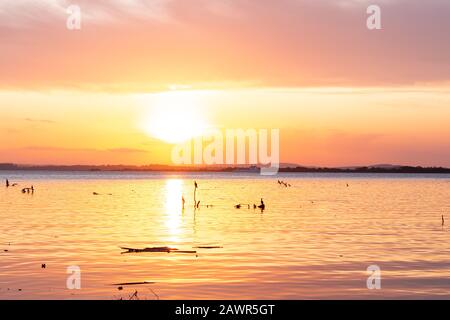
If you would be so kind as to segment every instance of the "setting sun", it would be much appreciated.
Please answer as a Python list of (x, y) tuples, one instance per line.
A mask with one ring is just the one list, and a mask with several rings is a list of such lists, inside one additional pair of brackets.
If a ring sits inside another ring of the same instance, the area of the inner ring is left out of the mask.
[(143, 100), (143, 103), (149, 110), (141, 125), (146, 133), (153, 137), (168, 143), (180, 143), (203, 134), (210, 126), (206, 120), (203, 101), (204, 93), (192, 91), (176, 91), (172, 92), (167, 92), (155, 95), (146, 95)]

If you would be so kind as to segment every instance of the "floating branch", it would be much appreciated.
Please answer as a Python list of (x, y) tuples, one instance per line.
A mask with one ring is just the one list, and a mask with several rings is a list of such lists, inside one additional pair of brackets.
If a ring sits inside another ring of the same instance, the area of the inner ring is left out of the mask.
[(166, 247), (158, 247), (141, 249), (129, 248), (122, 247), (120, 248), (127, 251), (123, 253), (178, 253), (191, 254), (195, 254), (198, 252), (194, 251), (182, 251), (178, 249), (174, 248)]
[(112, 286), (129, 286), (140, 285), (155, 284), (155, 282), (132, 282), (128, 283), (124, 283), (112, 284)]

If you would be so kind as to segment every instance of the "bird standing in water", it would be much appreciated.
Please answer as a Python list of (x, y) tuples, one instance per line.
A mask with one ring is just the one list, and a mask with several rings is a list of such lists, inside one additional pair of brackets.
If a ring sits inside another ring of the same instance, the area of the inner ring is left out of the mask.
[(8, 188), (10, 186), (9, 181), (10, 180), (6, 179), (6, 187)]

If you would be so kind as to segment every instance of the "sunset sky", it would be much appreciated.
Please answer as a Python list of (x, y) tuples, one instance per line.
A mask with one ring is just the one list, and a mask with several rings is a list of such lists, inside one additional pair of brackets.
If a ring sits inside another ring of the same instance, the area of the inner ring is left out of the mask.
[[(431, 166), (450, 166), (450, 0), (279, 0), (275, 1), (257, 0), (71, 0), (17, 0), (0, 2), (0, 162), (36, 164), (170, 164), (171, 139), (175, 130), (186, 133), (203, 126), (214, 128), (279, 128), (281, 137), (281, 161), (306, 165), (340, 166), (384, 163)], [(66, 8), (72, 4), (80, 5), (82, 15), (81, 30), (70, 31), (66, 27)], [(368, 30), (366, 8), (373, 3), (379, 4), (382, 11), (382, 30)]]

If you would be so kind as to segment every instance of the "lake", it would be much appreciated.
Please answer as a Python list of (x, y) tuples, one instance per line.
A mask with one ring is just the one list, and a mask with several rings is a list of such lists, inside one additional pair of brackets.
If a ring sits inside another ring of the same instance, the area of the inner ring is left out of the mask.
[[(0, 177), (20, 185), (15, 187), (0, 186), (0, 299), (129, 299), (137, 290), (139, 299), (389, 299), (450, 298), (450, 175), (342, 174), (283, 174), (273, 177), (242, 173), (213, 173), (191, 174), (181, 173), (55, 172), (0, 171)], [(367, 289), (368, 267), (374, 265), (381, 269), (381, 290)], [(67, 287), (68, 269), (72, 265), (81, 269), (81, 290), (71, 290)], [(189, 252), (154, 252), (126, 253), (121, 247), (141, 249), (159, 247), (168, 247)], [(193, 200), (195, 179), (199, 186), (196, 197), (202, 204), (195, 211)], [(266, 210), (253, 209), (253, 204), (259, 204), (262, 197), (266, 205)], [(33, 185), (35, 193), (22, 193), (21, 189)], [(291, 183), (290, 189), (279, 185), (277, 179)], [(186, 198), (186, 208), (182, 208), (181, 196)], [(233, 208), (238, 203), (244, 204), (240, 210)], [(447, 220), (442, 227), (442, 214)]]

